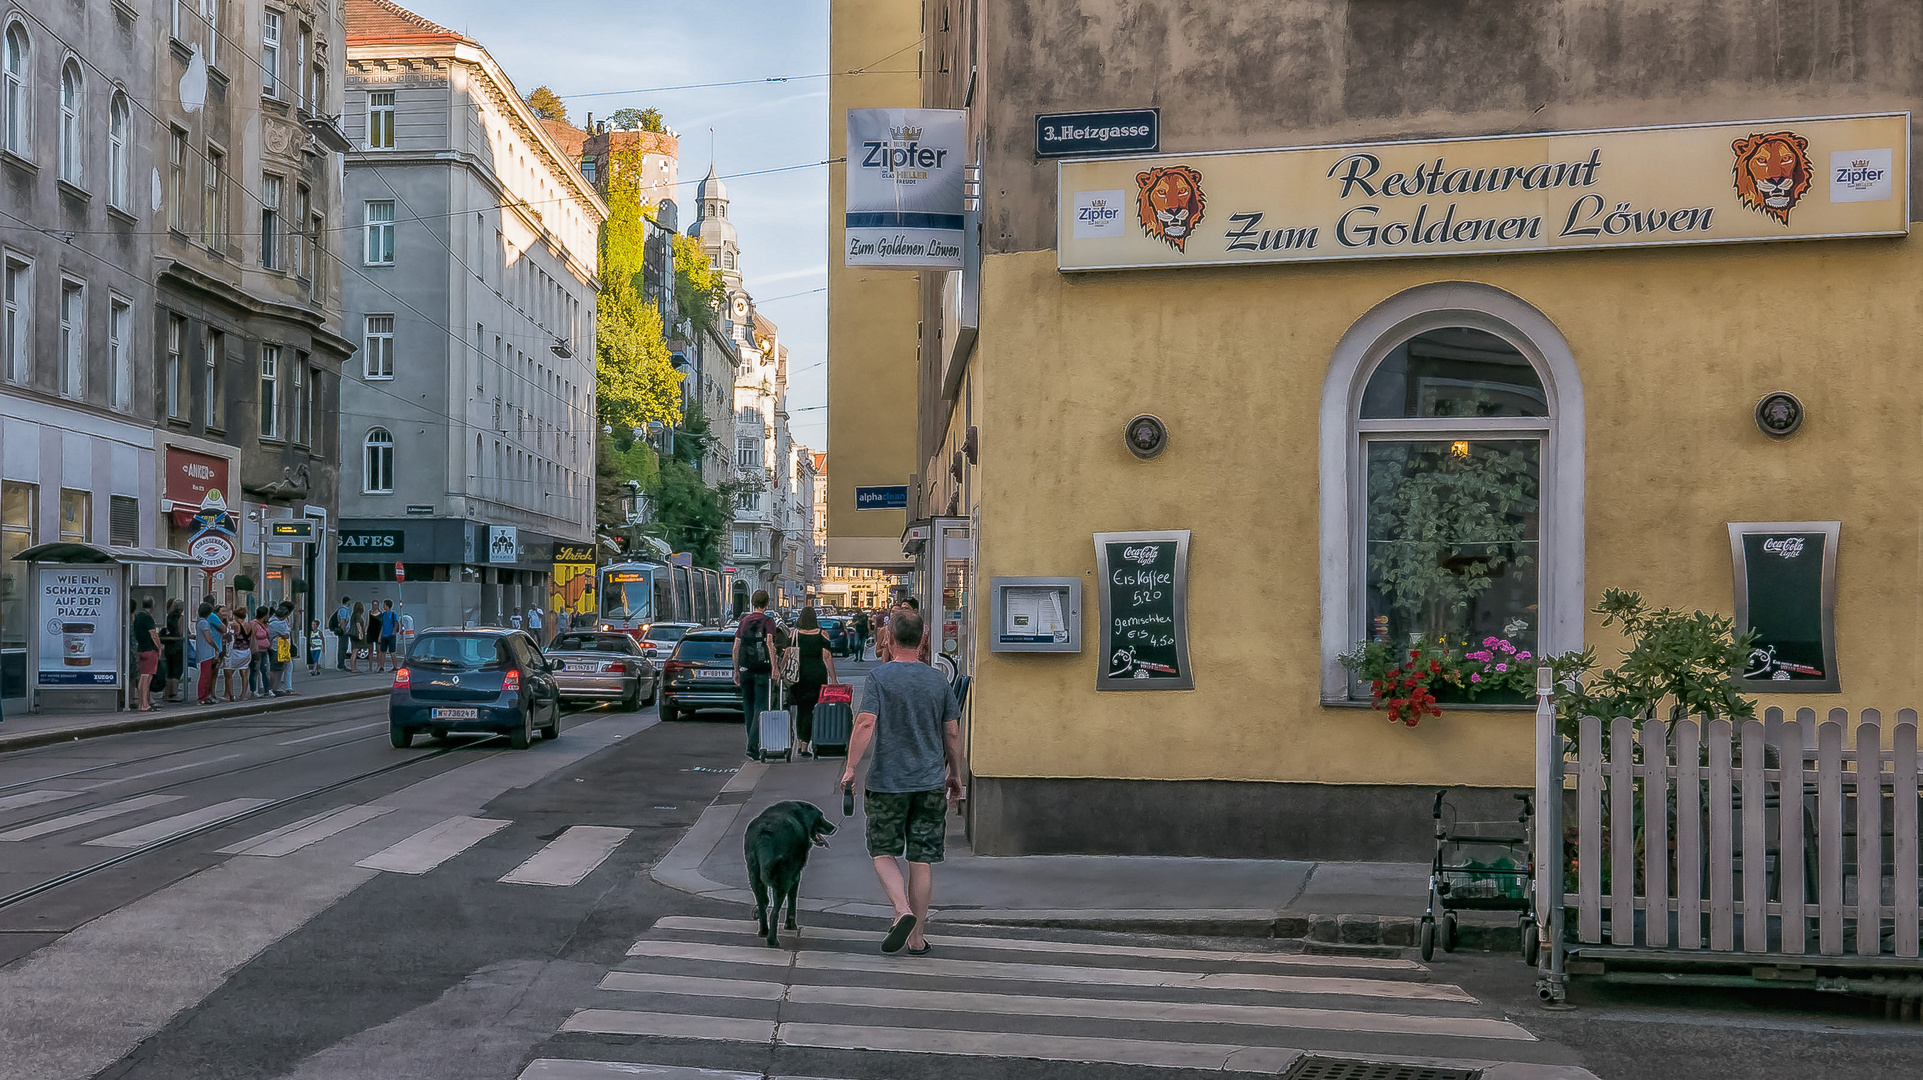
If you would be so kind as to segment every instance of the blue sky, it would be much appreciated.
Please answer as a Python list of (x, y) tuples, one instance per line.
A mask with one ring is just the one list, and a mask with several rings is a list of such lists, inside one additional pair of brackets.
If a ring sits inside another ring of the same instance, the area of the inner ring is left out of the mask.
[[(712, 126), (714, 160), (723, 176), (823, 161), (828, 154), (826, 78), (646, 93), (626, 91), (786, 76), (817, 76), (827, 71), (827, 0), (742, 0), (697, 4), (636, 0), (556, 0), (531, 6), (523, 0), (399, 0), (421, 16), (470, 36), (488, 49), (524, 95), (543, 83), (562, 96), (576, 125), (624, 107), (657, 107), (680, 137), (681, 226), (692, 222), (695, 186), (708, 169)], [(731, 218), (740, 234), (744, 280), (764, 315), (778, 324), (789, 351), (791, 424), (799, 442), (826, 449), (825, 409), (826, 395), (826, 293), (812, 291), (826, 285), (826, 166), (728, 179)]]

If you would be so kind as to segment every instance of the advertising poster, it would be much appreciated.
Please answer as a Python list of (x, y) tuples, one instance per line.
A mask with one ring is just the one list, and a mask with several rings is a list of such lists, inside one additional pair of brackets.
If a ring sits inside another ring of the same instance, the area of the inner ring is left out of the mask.
[(847, 113), (845, 265), (905, 269), (959, 269), (963, 266), (964, 177), (966, 161), (966, 114), (957, 110), (911, 109), (859, 109)]
[(551, 608), (558, 612), (569, 612), (580, 615), (593, 615), (596, 609), (594, 590), (595, 566), (593, 561), (594, 553), (591, 545), (555, 544), (551, 578)]
[(1062, 270), (1208, 266), (1907, 235), (1909, 224), (1909, 116), (1898, 113), (1698, 125), (1063, 161), (1059, 173), (1059, 265)]
[(126, 649), (119, 584), (120, 568), (113, 566), (43, 566), (39, 568), (39, 651), (37, 685), (43, 687), (106, 687), (115, 686)]

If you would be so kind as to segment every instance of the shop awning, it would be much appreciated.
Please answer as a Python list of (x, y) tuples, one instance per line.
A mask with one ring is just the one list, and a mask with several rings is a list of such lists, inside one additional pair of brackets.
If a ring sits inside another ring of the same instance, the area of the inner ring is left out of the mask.
[(185, 553), (170, 549), (115, 546), (71, 541), (59, 541), (32, 546), (15, 556), (14, 561), (63, 564), (97, 564), (154, 565), (195, 568), (201, 567), (200, 561)]

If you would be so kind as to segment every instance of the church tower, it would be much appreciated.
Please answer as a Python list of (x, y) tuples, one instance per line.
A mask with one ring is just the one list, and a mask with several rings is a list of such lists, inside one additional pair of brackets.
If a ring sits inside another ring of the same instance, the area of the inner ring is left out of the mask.
[(726, 187), (718, 176), (715, 166), (711, 164), (709, 172), (699, 184), (697, 194), (697, 220), (688, 228), (689, 235), (699, 238), (712, 263), (720, 272), (731, 293), (740, 288), (738, 233), (728, 217), (728, 197)]

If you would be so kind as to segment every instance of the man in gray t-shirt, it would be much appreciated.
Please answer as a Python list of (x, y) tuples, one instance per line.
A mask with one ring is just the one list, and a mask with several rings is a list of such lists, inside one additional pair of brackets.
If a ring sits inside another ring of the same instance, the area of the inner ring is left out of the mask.
[[(898, 915), (880, 949), (894, 954), (906, 946), (910, 955), (925, 955), (930, 949), (923, 933), (932, 896), (932, 864), (943, 860), (946, 804), (961, 798), (961, 749), (958, 706), (945, 677), (916, 659), (924, 627), (918, 613), (903, 610), (886, 627), (896, 646), (895, 658), (867, 676), (842, 778), (844, 788), (853, 783), (857, 766), (872, 742), (875, 756), (866, 778), (864, 801), (867, 845), (883, 888)], [(897, 859), (904, 855), (908, 863), (906, 880)]]

